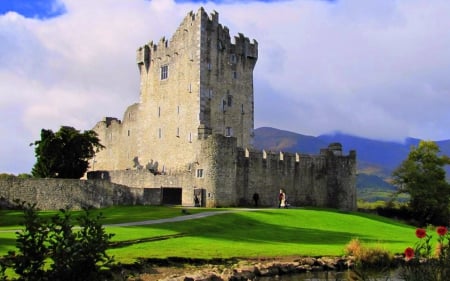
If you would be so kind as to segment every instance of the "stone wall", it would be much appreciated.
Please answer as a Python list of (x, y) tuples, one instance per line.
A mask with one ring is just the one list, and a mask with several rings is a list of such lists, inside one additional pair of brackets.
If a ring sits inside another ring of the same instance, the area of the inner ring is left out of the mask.
[(16, 200), (25, 201), (29, 203), (36, 203), (38, 208), (42, 210), (55, 210), (68, 207), (72, 209), (81, 209), (84, 207), (93, 207), (98, 208), (119, 205), (133, 205), (137, 204), (152, 205), (159, 205), (160, 201), (160, 189), (142, 188), (132, 188), (102, 180), (50, 179), (25, 179), (12, 178), (4, 180), (0, 180), (0, 201), (2, 205), (11, 205)]
[(261, 151), (240, 149), (236, 162), (237, 169), (235, 186), (239, 205), (251, 205), (253, 193), (258, 193), (261, 206), (277, 206), (279, 190), (284, 189), (289, 203), (294, 206), (313, 206), (352, 210), (356, 210), (356, 154), (353, 150), (348, 156), (343, 155), (339, 144), (337, 149), (332, 144), (329, 148), (323, 149), (319, 155), (311, 155), (291, 153)]
[[(146, 169), (138, 170), (132, 170), (92, 172), (87, 175), (92, 178), (106, 179), (119, 184), (137, 188), (154, 188), (173, 187), (182, 188), (182, 206), (193, 206), (195, 190), (204, 190), (202, 201), (204, 206), (210, 207), (231, 206), (249, 206), (253, 204), (252, 197), (254, 193), (259, 193), (260, 206), (271, 207), (277, 206), (278, 191), (283, 188), (291, 205), (296, 206), (307, 206), (324, 207), (351, 210), (356, 210), (356, 154), (353, 150), (349, 155), (342, 155), (342, 148), (340, 144), (333, 144), (326, 148), (321, 150), (320, 154), (312, 155), (293, 153), (271, 152), (243, 149), (237, 146), (236, 138), (219, 135), (211, 135), (202, 143), (202, 147), (196, 161), (189, 170), (171, 174), (154, 175)], [(199, 177), (198, 169), (202, 171)]]
[(352, 151), (349, 155), (342, 155), (342, 147), (338, 144), (333, 144), (316, 155), (249, 150), (238, 147), (236, 138), (219, 135), (211, 135), (204, 141), (196, 162), (187, 169), (176, 173), (156, 174), (145, 168), (129, 170), (105, 171), (97, 171), (89, 172), (86, 180), (40, 179), (11, 179), (0, 181), (0, 196), (11, 202), (15, 199), (36, 202), (41, 209), (58, 209), (68, 206), (79, 209), (85, 206), (104, 207), (114, 205), (146, 204), (159, 205), (163, 203), (163, 189), (177, 189), (181, 192), (179, 205), (193, 206), (195, 193), (201, 198), (201, 206), (209, 207), (232, 206), (249, 206), (253, 204), (252, 197), (255, 192), (259, 194), (260, 206), (271, 207), (278, 206), (277, 197), (280, 189), (284, 189), (290, 204), (294, 206), (310, 206), (352, 210), (356, 210), (356, 153)]

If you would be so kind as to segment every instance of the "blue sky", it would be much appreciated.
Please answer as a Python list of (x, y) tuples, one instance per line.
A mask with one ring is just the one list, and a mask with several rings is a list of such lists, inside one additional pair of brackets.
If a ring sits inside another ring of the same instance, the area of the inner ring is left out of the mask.
[(218, 11), (220, 23), (229, 27), (231, 35), (242, 34), (259, 42), (259, 58), (254, 73), (255, 103), (255, 127), (269, 126), (312, 136), (338, 131), (363, 137), (386, 140), (403, 141), (406, 136), (432, 140), (450, 139), (450, 16), (450, 0), (348, 0), (246, 1), (100, 0), (63, 0), (53, 1), (31, 0), (0, 0), (0, 119), (0, 172), (15, 173), (29, 172), (35, 161), (33, 148), (28, 144), (38, 139), (41, 128), (58, 130), (61, 125), (69, 125), (81, 130), (90, 129), (106, 115), (121, 118), (127, 106), (139, 101), (139, 76), (135, 61), (135, 51), (139, 46), (162, 37), (170, 38), (186, 14), (203, 6), (207, 12)]
[(33, 18), (46, 19), (59, 16), (65, 13), (65, 9), (63, 4), (56, 3), (55, 1), (41, 0), (0, 0), (0, 14), (5, 14), (6, 12), (13, 11), (25, 17), (29, 18)]

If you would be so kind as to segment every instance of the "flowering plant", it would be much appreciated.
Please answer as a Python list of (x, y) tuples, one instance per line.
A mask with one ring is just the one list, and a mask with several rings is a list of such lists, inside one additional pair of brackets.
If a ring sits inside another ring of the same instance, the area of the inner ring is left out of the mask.
[(413, 281), (417, 280), (424, 281), (439, 281), (450, 280), (450, 236), (447, 227), (441, 226), (436, 228), (437, 238), (436, 250), (433, 254), (431, 243), (432, 235), (429, 235), (425, 229), (421, 228), (416, 229), (416, 237), (420, 239), (416, 244), (414, 248), (410, 247), (406, 248), (404, 252), (405, 259), (405, 263), (401, 274), (404, 280), (409, 281)]

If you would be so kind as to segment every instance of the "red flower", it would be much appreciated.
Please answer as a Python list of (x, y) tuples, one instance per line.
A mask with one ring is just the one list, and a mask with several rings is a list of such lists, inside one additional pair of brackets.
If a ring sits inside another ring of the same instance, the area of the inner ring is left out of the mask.
[(410, 260), (410, 259), (414, 258), (414, 250), (410, 247), (409, 247), (405, 249), (404, 253), (406, 260)]
[(426, 235), (426, 230), (421, 228), (417, 228), (419, 229), (416, 229), (416, 237), (420, 238), (420, 239), (425, 237)]
[(443, 226), (438, 226), (436, 230), (438, 235), (441, 236), (443, 236), (447, 234), (447, 228)]

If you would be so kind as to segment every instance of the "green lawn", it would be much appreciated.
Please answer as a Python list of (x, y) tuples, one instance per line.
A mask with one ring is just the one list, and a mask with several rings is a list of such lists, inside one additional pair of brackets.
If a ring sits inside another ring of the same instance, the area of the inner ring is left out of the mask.
[[(345, 213), (333, 210), (309, 209), (261, 209), (257, 211), (239, 211), (235, 212), (181, 222), (139, 226), (105, 226), (108, 233), (114, 233), (113, 242), (129, 242), (118, 245), (109, 251), (117, 261), (125, 263), (133, 262), (138, 258), (164, 257), (175, 256), (181, 257), (204, 258), (254, 257), (299, 255), (308, 256), (341, 256), (345, 246), (352, 238), (357, 238), (370, 246), (380, 246), (394, 253), (402, 253), (406, 247), (413, 246), (417, 239), (414, 234), (414, 228), (386, 218), (358, 213)], [(182, 215), (180, 208), (158, 207), (140, 207), (116, 207), (101, 210), (105, 217), (104, 223), (108, 224), (164, 218)], [(0, 255), (14, 248), (15, 236), (13, 232), (4, 232), (4, 230), (17, 229), (17, 219), (21, 217), (14, 212), (2, 211), (0, 229)], [(212, 210), (199, 208), (189, 209), (190, 213)], [(219, 212), (225, 209), (212, 209)]]

